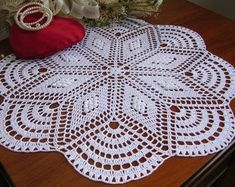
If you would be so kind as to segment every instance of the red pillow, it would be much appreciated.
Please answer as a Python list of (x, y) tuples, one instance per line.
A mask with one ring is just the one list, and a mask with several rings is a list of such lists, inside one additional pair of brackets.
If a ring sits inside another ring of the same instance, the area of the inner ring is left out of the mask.
[(74, 20), (67, 18), (58, 17), (54, 17), (52, 21), (49, 26), (41, 30), (37, 31), (28, 31), (22, 30), (15, 22), (10, 30), (9, 41), (12, 49), (15, 54), (18, 58), (30, 59), (37, 58), (41, 58), (49, 56), (61, 50), (79, 42), (84, 38), (85, 34), (85, 30), (83, 26), (78, 22)]

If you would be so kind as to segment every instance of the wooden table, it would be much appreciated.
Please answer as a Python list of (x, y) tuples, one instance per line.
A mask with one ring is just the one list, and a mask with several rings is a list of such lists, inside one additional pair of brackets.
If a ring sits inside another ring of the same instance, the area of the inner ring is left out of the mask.
[[(64, 157), (62, 154), (50, 152), (48, 153), (18, 153), (10, 151), (0, 146), (0, 160), (3, 164), (17, 187), (73, 187), (77, 186), (82, 187), (104, 187), (109, 185), (99, 182), (92, 181), (82, 176), (76, 171), (73, 168)], [(173, 24), (187, 27), (199, 33), (204, 39), (207, 46), (208, 50), (235, 65), (235, 22), (211, 12), (184, 0), (165, 0), (165, 2), (161, 9), (160, 17), (156, 18), (151, 18), (146, 21), (156, 24)], [(178, 158), (180, 157), (171, 158), (166, 161), (151, 175), (142, 179), (122, 185), (114, 185), (112, 186), (132, 187), (130, 186), (147, 187), (158, 187), (171, 186), (169, 187), (179, 186), (195, 172), (199, 169), (206, 163), (212, 159), (214, 155), (208, 155), (210, 156), (191, 158)], [(0, 43), (0, 53), (6, 54), (10, 53), (9, 47), (7, 41), (5, 41)], [(231, 103), (234, 112), (235, 110), (235, 102)]]

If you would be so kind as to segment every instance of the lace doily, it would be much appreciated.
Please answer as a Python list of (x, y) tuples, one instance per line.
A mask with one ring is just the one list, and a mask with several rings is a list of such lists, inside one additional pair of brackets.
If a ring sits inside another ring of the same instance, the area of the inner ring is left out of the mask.
[(229, 103), (234, 96), (235, 86), (235, 71), (233, 67), (222, 59), (208, 52), (202, 39), (197, 33), (182, 27), (166, 25), (153, 26), (142, 21), (131, 19), (127, 19), (109, 28), (88, 28), (86, 37), (83, 42), (48, 58), (35, 60), (20, 60), (11, 55), (0, 61), (0, 102), (0, 144), (12, 150), (22, 152), (53, 151), (61, 152), (79, 173), (93, 180), (109, 183), (123, 183), (141, 178), (150, 174), (168, 158), (174, 156), (200, 156), (216, 152), (226, 147), (234, 137), (235, 130), (234, 117)]

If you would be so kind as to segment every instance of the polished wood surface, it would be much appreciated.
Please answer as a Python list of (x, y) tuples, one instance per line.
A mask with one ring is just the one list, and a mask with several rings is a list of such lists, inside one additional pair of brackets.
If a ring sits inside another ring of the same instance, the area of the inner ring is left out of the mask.
[[(18, 153), (10, 151), (0, 146), (0, 160), (5, 167), (16, 186), (17, 187), (102, 187), (111, 186), (100, 182), (94, 182), (82, 176), (76, 171), (73, 168), (64, 157), (62, 154), (53, 152), (41, 153)], [(184, 0), (165, 0), (165, 2), (161, 9), (160, 17), (148, 19), (146, 20), (155, 24), (171, 24), (185, 26), (199, 33), (205, 40), (208, 50), (235, 65), (235, 22), (192, 4)], [(180, 157), (171, 158), (166, 161), (154, 172), (150, 175), (142, 179), (121, 185), (113, 185), (113, 186), (132, 187), (170, 187), (179, 186), (195, 172), (199, 169), (215, 155), (210, 155), (205, 157), (185, 158), (178, 158)], [(0, 43), (0, 53), (6, 54), (10, 52), (7, 41)], [(232, 107), (235, 112), (235, 102), (232, 102)]]

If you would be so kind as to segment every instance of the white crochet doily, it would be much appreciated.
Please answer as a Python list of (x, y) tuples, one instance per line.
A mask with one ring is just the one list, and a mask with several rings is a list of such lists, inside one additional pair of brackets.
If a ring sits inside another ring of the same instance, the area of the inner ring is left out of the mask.
[(22, 152), (55, 151), (61, 152), (79, 173), (93, 180), (109, 183), (123, 183), (141, 178), (150, 174), (164, 162), (167, 158), (175, 156), (199, 156), (217, 152), (227, 146), (234, 139), (235, 130), (234, 117), (229, 104), (234, 96), (235, 86), (235, 71), (233, 67), (222, 59), (208, 52), (202, 38), (196, 33), (190, 30), (179, 26), (162, 25), (153, 26), (142, 21), (131, 19), (127, 19), (109, 28), (89, 28), (83, 42), (48, 58), (35, 60), (25, 60), (17, 59), (13, 54), (0, 61), (0, 144), (12, 150)]

